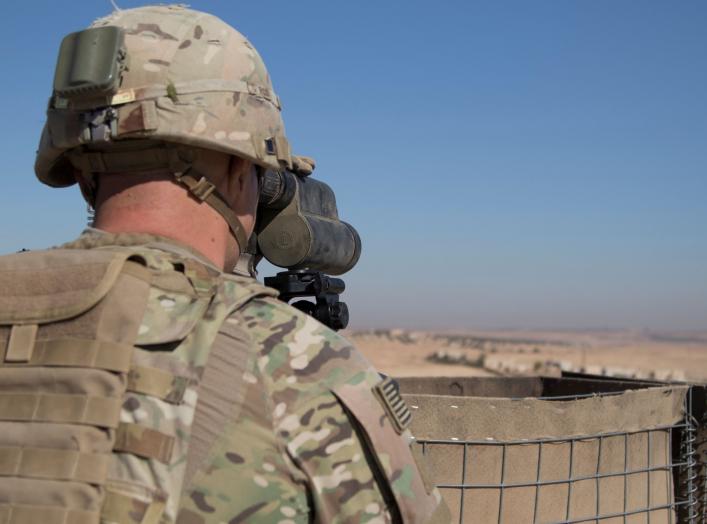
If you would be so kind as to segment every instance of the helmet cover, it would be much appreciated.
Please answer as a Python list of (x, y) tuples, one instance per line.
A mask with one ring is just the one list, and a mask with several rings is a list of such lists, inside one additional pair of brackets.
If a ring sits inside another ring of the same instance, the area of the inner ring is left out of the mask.
[(281, 106), (261, 57), (245, 37), (217, 17), (180, 6), (148, 6), (117, 11), (93, 23), (91, 28), (115, 27), (121, 30), (123, 48), (118, 55), (121, 62), (115, 88), (109, 93), (89, 94), (68, 97), (54, 89), (35, 162), (35, 172), (41, 181), (53, 187), (65, 187), (75, 183), (75, 165), (71, 159), (95, 147), (104, 150), (119, 142), (124, 147), (128, 141), (145, 139), (219, 151), (245, 158), (264, 168), (277, 169), (292, 168), (292, 160), (280, 113)]

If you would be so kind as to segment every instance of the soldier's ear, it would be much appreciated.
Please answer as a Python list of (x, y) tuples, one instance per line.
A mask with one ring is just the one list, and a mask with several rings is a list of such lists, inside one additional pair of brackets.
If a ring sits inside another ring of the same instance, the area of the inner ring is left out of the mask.
[(248, 162), (241, 158), (237, 156), (231, 155), (228, 170), (229, 177), (239, 180), (238, 181), (239, 188), (242, 188), (245, 169), (246, 165)]
[(258, 185), (257, 173), (254, 167), (254, 164), (248, 160), (235, 156), (231, 156), (229, 168), (229, 176), (232, 180), (231, 185), (236, 188), (239, 194), (247, 194), (251, 193), (253, 189), (253, 185)]

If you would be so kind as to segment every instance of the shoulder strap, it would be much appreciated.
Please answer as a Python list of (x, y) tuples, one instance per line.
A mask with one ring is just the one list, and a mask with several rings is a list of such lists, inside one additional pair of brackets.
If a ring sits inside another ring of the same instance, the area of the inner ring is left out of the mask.
[[(199, 410), (215, 401), (210, 395), (223, 393), (203, 384), (205, 379), (212, 383), (211, 375), (206, 375), (205, 369), (222, 357), (221, 352), (214, 354), (214, 342), (225, 321), (232, 313), (255, 297), (275, 293), (254, 280), (220, 273), (194, 259), (145, 247), (139, 250), (153, 274), (147, 305), (133, 357), (118, 435), (116, 467), (111, 470), (107, 487), (111, 494), (109, 510), (124, 519), (131, 513), (125, 501), (136, 500), (142, 503), (146, 516), (156, 512), (163, 523), (174, 523), (182, 494), (192, 474), (193, 453), (199, 453), (202, 438), (199, 432)], [(135, 493), (146, 493), (150, 495), (136, 497)]]
[(192, 435), (189, 447), (183, 492), (188, 492), (193, 477), (202, 468), (208, 457), (211, 450), (230, 422), (238, 417), (246, 393), (247, 383), (242, 379), (254, 362), (253, 344), (246, 328), (229, 318), (222, 326), (215, 339), (204, 370), (199, 392), (199, 399), (195, 413)]
[(212, 348), (206, 363), (200, 390), (200, 397), (195, 414), (192, 442), (187, 458), (187, 466), (184, 486), (187, 490), (194, 475), (205, 461), (211, 448), (220, 434), (219, 428), (224, 428), (228, 420), (232, 420), (238, 415), (245, 391), (243, 375), (254, 356), (254, 347), (246, 327), (234, 317), (234, 313), (242, 308), (254, 298), (266, 296), (275, 296), (276, 292), (249, 277), (230, 275), (223, 282), (223, 300), (228, 314), (217, 330)]

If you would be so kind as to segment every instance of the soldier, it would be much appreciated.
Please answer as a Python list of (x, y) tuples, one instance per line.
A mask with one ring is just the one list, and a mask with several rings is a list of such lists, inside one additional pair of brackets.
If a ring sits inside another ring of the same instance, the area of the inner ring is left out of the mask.
[(423, 480), (413, 457), (407, 409), (389, 380), (384, 380), (347, 341), (312, 318), (277, 300), (274, 292), (252, 279), (230, 273), (254, 226), (262, 170), (290, 168), (306, 175), (314, 166), (291, 155), (280, 116), (280, 105), (260, 56), (243, 36), (215, 17), (179, 6), (153, 6), (115, 12), (64, 40), (35, 168), (39, 180), (55, 188), (77, 184), (96, 213), (94, 224), (78, 240), (54, 250), (13, 255), (0, 260), (0, 394), (0, 521), (13, 524), (93, 522), (202, 524), (228, 522), (444, 522), (450, 520), (437, 490)]

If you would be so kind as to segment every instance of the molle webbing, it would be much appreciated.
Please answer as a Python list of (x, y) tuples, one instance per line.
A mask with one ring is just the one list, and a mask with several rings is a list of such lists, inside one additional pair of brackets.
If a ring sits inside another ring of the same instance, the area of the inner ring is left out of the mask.
[(4, 524), (96, 524), (100, 521), (106, 486), (109, 481), (115, 438), (121, 431), (121, 411), (133, 363), (134, 344), (142, 321), (150, 289), (148, 270), (126, 250), (117, 253), (106, 250), (76, 251), (59, 249), (0, 257), (0, 432), (0, 520)]
[(0, 503), (0, 522), (10, 524), (94, 524), (98, 522), (101, 514), (97, 511), (69, 510), (51, 506), (43, 507), (29, 505), (9, 504)]
[(26, 422), (44, 422), (89, 425), (104, 428), (115, 428), (118, 424), (122, 401), (120, 397), (111, 398), (83, 395), (69, 395), (57, 393), (45, 394), (40, 393), (32, 394), (0, 393), (0, 420)]
[(16, 446), (14, 447), (0, 447), (0, 476), (14, 476), (28, 478), (41, 478), (76, 481), (90, 484), (101, 485), (105, 483), (110, 455), (106, 454), (84, 453), (72, 450), (47, 449)]
[(191, 458), (189, 444), (202, 374), (218, 331), (228, 316), (255, 296), (274, 294), (251, 279), (228, 276), (193, 259), (144, 246), (120, 246), (121, 238), (114, 238), (116, 245), (106, 244), (0, 257), (0, 524), (114, 524), (174, 524), (188, 464)]
[(18, 364), (34, 366), (73, 367), (80, 367), (100, 369), (118, 372), (127, 372), (131, 369), (132, 346), (105, 341), (92, 340), (73, 338), (63, 338), (36, 342), (30, 355), (22, 362), (12, 361), (5, 357), (5, 365)]

